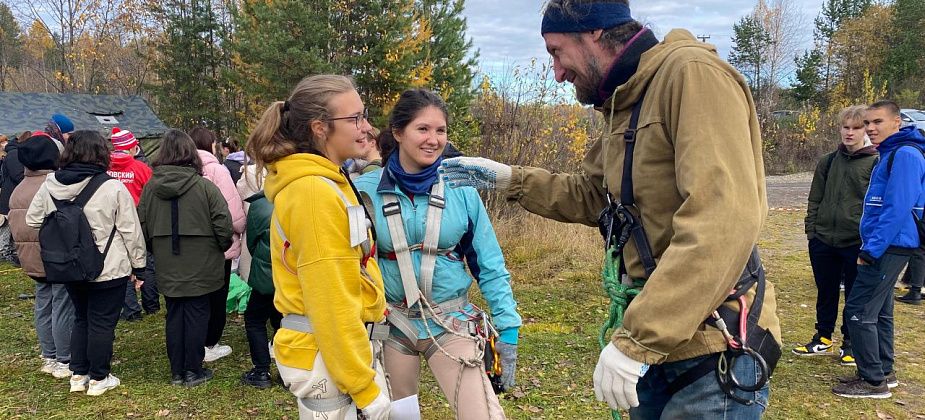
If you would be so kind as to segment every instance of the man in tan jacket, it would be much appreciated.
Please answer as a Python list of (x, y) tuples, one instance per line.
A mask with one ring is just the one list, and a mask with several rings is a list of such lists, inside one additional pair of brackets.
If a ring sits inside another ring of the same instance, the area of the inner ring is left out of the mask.
[[(542, 33), (548, 50), (553, 59), (556, 81), (573, 83), (578, 101), (595, 106), (609, 123), (604, 136), (590, 147), (579, 174), (554, 174), (539, 168), (509, 166), (478, 157), (445, 160), (442, 170), (447, 184), (499, 190), (529, 211), (555, 220), (596, 226), (602, 209), (609, 208), (608, 194), (625, 205), (641, 221), (652, 257), (645, 268), (636, 242), (628, 241), (622, 256), (630, 279), (645, 280), (645, 286), (628, 307), (623, 324), (602, 352), (594, 376), (595, 394), (613, 408), (629, 409), (632, 418), (759, 418), (767, 407), (768, 384), (750, 392), (721, 383), (713, 373), (719, 359), (742, 353), (725, 338), (714, 322), (706, 322), (717, 308), (734, 315), (733, 334), (738, 333), (739, 305), (726, 299), (744, 277), (762, 278), (759, 282), (746, 283), (744, 298), (751, 312), (747, 345), (765, 355), (770, 369), (762, 369), (759, 360), (746, 356), (739, 358), (732, 370), (738, 378), (754, 377), (757, 369), (769, 373), (780, 354), (780, 330), (773, 285), (765, 281), (755, 249), (767, 210), (761, 138), (753, 100), (744, 78), (717, 55), (714, 46), (699, 42), (686, 30), (672, 30), (660, 43), (651, 32), (632, 18), (626, 0), (551, 0), (544, 13)], [(628, 166), (631, 177), (624, 177), (624, 152), (629, 144), (636, 144)], [(633, 109), (638, 103), (636, 131), (629, 129)], [(620, 191), (627, 185), (629, 204)]]

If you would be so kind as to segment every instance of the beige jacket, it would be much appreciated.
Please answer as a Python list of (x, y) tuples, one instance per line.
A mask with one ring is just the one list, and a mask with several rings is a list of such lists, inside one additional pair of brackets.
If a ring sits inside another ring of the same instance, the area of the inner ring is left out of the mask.
[[(121, 181), (113, 179), (103, 183), (83, 208), (100, 252), (104, 251), (114, 224), (116, 229), (109, 251), (105, 258), (103, 270), (96, 282), (107, 281), (129, 276), (134, 268), (144, 268), (146, 263), (146, 247), (132, 196)], [(26, 213), (26, 225), (39, 229), (46, 216), (56, 209), (52, 197), (61, 200), (69, 200), (75, 198), (89, 182), (90, 177), (78, 183), (70, 185), (60, 184), (53, 173), (48, 175), (45, 181), (39, 189)]]
[[(252, 164), (241, 167), (242, 175), (236, 184), (236, 188), (243, 203), (243, 207), (245, 216), (245, 222), (250, 203), (243, 201), (261, 191), (263, 182), (266, 176), (266, 171), (264, 170), (259, 183), (256, 174), (256, 165)], [(242, 280), (247, 281), (249, 277), (252, 256), (246, 244), (246, 231), (241, 236), (241, 250), (238, 268), (238, 273)]]
[[(617, 200), (620, 195), (624, 151), (623, 134), (628, 126), (632, 106), (646, 91), (639, 120), (633, 170), (635, 198), (658, 266), (626, 312), (623, 327), (614, 334), (613, 341), (620, 350), (633, 359), (651, 364), (681, 360), (725, 350), (725, 341), (719, 331), (703, 322), (722, 303), (744, 268), (753, 246), (757, 243), (767, 210), (761, 137), (754, 104), (744, 77), (717, 55), (713, 46), (698, 41), (686, 30), (672, 30), (663, 42), (643, 54), (637, 72), (620, 87), (599, 111), (609, 120), (611, 131), (593, 145), (584, 159), (581, 174), (554, 174), (538, 168), (514, 167), (508, 197), (532, 212), (556, 220), (594, 225), (605, 204), (604, 184)], [(773, 285), (769, 281), (759, 325), (770, 329), (779, 343), (781, 338)], [(630, 276), (637, 278), (646, 277), (632, 240), (624, 251)]]

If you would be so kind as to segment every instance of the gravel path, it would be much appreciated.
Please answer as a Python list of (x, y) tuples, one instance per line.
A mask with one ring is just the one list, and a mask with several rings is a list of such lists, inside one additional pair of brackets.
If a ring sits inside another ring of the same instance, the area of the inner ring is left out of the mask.
[(766, 180), (767, 184), (767, 191), (769, 206), (772, 210), (801, 210), (806, 208), (808, 196), (813, 174), (812, 172), (803, 172), (794, 174), (775, 176), (767, 176)]

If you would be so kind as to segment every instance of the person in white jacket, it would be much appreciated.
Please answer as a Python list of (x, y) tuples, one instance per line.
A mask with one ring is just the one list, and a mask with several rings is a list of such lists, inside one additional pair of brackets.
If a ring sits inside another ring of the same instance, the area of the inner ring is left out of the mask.
[(246, 217), (244, 211), (243, 204), (227, 167), (221, 164), (212, 152), (217, 138), (214, 133), (205, 127), (197, 126), (190, 130), (189, 134), (196, 145), (202, 164), (203, 176), (219, 188), (227, 204), (232, 218), (233, 232), (233, 242), (231, 248), (225, 252), (224, 278), (225, 282), (224, 286), (211, 294), (210, 303), (210, 317), (206, 339), (205, 362), (210, 362), (230, 354), (232, 350), (230, 346), (219, 343), (226, 323), (226, 305), (233, 262), (241, 255), (241, 236), (245, 230)]
[[(132, 195), (120, 181), (108, 178), (96, 190), (83, 208), (98, 249), (102, 254), (110, 242), (109, 249), (105, 253), (102, 273), (93, 281), (67, 284), (67, 289), (75, 309), (75, 320), (71, 337), (70, 392), (85, 392), (89, 395), (100, 395), (120, 384), (120, 380), (110, 373), (115, 329), (121, 310), (127, 282), (146, 266), (146, 249)], [(45, 183), (39, 188), (26, 214), (26, 225), (40, 229), (46, 217), (57, 209), (53, 199), (64, 201), (75, 199), (94, 177), (101, 174), (104, 178), (110, 162), (107, 141), (96, 131), (85, 130), (75, 132), (66, 144), (59, 161), (60, 169), (47, 177)]]

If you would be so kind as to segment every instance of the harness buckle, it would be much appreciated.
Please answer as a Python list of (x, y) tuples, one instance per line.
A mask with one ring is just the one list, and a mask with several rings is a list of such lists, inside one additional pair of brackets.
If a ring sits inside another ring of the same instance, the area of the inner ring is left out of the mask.
[(623, 138), (624, 136), (624, 141), (627, 143), (634, 143), (636, 139), (636, 131), (638, 131), (634, 128), (628, 128), (624, 133)]
[(393, 215), (400, 214), (401, 212), (400, 206), (398, 202), (388, 203), (383, 205), (382, 209), (384, 216), (388, 217)]
[(383, 340), (389, 338), (390, 329), (390, 325), (383, 323), (367, 322), (363, 324), (365, 325), (368, 337), (371, 340)]
[(442, 196), (434, 194), (431, 194), (429, 200), (429, 205), (437, 207), (443, 209), (445, 208), (445, 198)]

